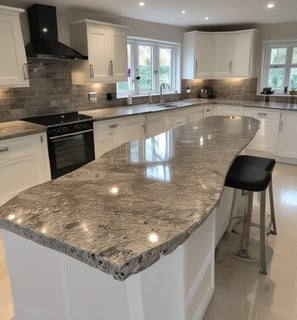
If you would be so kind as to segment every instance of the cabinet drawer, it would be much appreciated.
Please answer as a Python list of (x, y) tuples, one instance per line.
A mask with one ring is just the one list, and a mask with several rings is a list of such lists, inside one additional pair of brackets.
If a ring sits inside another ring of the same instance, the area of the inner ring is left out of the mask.
[(264, 119), (279, 120), (280, 115), (279, 111), (275, 110), (264, 109), (258, 108), (248, 108), (244, 110), (244, 115), (254, 117), (258, 119)]

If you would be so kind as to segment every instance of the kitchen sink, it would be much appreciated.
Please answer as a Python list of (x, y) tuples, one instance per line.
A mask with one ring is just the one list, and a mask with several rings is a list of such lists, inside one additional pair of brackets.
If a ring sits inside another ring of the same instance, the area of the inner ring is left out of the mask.
[(156, 105), (161, 106), (162, 106), (166, 108), (177, 107), (183, 107), (192, 105), (191, 103), (187, 102), (178, 101), (176, 102), (166, 102), (158, 104)]

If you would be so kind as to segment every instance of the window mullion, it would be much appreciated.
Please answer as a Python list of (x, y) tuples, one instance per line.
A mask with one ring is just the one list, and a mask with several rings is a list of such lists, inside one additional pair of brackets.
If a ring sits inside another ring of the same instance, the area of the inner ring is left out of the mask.
[(160, 85), (160, 68), (159, 59), (160, 49), (159, 45), (155, 44), (155, 48), (154, 53), (155, 51), (154, 58), (154, 82), (155, 86), (154, 91), (158, 94), (161, 83)]

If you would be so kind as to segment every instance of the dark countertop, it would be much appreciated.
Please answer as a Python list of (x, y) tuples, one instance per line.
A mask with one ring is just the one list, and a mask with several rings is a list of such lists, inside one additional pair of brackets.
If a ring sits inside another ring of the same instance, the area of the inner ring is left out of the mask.
[[(233, 118), (215, 115), (187, 125), (181, 126), (145, 140), (125, 144), (105, 154), (98, 159), (73, 172), (59, 178), (25, 190), (0, 207), (0, 227), (52, 249), (59, 251), (111, 275), (116, 279), (123, 280), (130, 275), (141, 271), (153, 264), (163, 255), (170, 253), (183, 243), (204, 221), (216, 206), (223, 189), (225, 177), (234, 158), (252, 139), (257, 132), (259, 121), (249, 117), (239, 117)], [(154, 155), (149, 161), (145, 154)]]

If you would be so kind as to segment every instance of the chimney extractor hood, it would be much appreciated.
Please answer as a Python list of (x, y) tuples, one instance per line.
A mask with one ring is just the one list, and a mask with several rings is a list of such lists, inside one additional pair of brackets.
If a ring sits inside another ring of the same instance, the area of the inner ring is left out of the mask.
[(34, 5), (28, 8), (27, 10), (29, 25), (30, 30), (31, 42), (26, 45), (26, 53), (28, 58), (51, 59), (67, 59), (78, 60), (87, 59), (87, 56), (84, 56), (79, 53), (71, 48), (58, 41), (57, 21), (56, 14), (56, 8), (52, 6), (38, 4), (34, 4)]

